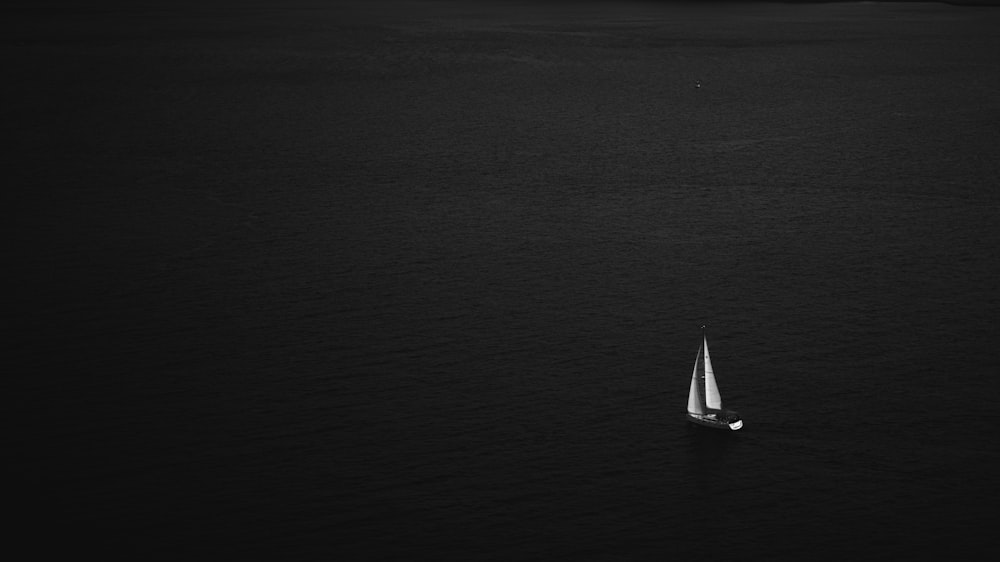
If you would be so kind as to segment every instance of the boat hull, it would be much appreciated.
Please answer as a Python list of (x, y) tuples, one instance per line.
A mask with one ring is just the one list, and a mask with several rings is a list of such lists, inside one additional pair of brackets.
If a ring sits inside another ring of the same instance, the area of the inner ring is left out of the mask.
[(742, 420), (737, 420), (728, 422), (717, 418), (713, 415), (707, 415), (687, 414), (687, 420), (692, 423), (707, 427), (729, 431), (736, 431), (742, 428), (743, 424)]

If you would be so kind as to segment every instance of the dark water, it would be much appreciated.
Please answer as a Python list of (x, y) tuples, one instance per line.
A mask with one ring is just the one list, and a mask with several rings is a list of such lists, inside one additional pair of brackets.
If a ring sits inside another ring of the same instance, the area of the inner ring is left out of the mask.
[[(997, 505), (997, 300), (1000, 115), (1000, 12), (929, 4), (742, 7), (696, 11), (653, 3), (532, 6), (447, 3), (314, 5), (300, 9), (142, 8), (51, 14), (25, 12), (4, 23), (8, 89), (21, 94), (2, 110), (17, 149), (7, 191), (14, 204), (13, 337), (8, 375), (18, 528), (41, 551), (62, 547), (132, 555), (401, 559), (657, 559), (687, 555), (799, 560), (928, 552), (958, 556), (988, 544)], [(706, 324), (723, 399), (745, 416), (746, 430), (733, 434), (694, 429), (682, 419), (701, 325)]]

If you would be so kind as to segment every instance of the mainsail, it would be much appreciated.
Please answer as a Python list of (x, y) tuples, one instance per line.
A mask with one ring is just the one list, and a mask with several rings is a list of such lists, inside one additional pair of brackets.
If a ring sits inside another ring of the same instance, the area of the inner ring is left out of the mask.
[(713, 409), (722, 409), (722, 402), (718, 387), (715, 378), (711, 362), (707, 343), (707, 339), (703, 338), (704, 354), (704, 368), (705, 372), (704, 376), (705, 384), (705, 401), (708, 408)]

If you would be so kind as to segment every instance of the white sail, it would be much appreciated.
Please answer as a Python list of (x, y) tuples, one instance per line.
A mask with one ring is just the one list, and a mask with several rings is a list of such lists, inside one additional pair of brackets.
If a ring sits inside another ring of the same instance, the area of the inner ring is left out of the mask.
[(705, 411), (702, 405), (701, 394), (699, 391), (699, 365), (702, 355), (701, 349), (699, 349), (695, 364), (690, 386), (688, 404), (687, 409), (689, 413), (696, 414), (704, 414)]
[(720, 393), (715, 379), (714, 372), (712, 367), (707, 343), (707, 339), (703, 339), (704, 353), (704, 368), (705, 372), (704, 376), (705, 384), (705, 403), (708, 408), (713, 409), (722, 409), (722, 402)]

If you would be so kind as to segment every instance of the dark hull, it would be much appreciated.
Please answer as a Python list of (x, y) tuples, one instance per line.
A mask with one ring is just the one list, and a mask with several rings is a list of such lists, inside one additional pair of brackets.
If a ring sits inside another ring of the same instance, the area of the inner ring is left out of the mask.
[(709, 417), (696, 416), (691, 414), (687, 414), (687, 420), (692, 423), (707, 427), (729, 431), (734, 431), (739, 430), (742, 426), (742, 419), (732, 423)]

